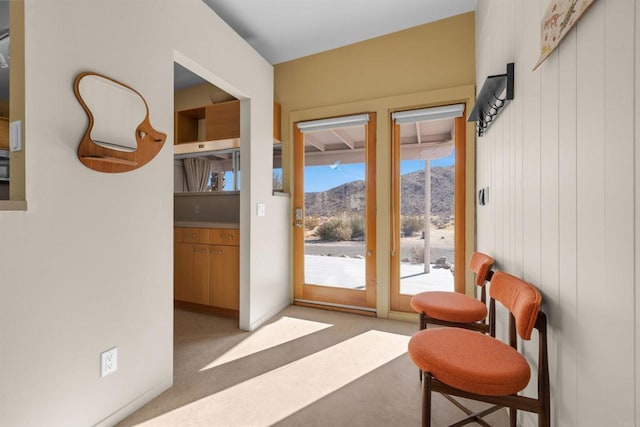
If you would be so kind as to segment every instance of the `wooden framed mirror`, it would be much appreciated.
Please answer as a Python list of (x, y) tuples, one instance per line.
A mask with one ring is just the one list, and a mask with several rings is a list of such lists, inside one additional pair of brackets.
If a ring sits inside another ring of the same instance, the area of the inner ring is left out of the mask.
[(153, 159), (161, 149), (166, 139), (166, 134), (156, 131), (150, 124), (148, 106), (142, 95), (131, 87), (103, 75), (92, 72), (83, 72), (76, 77), (74, 83), (74, 93), (88, 116), (89, 123), (78, 148), (78, 157), (84, 165), (97, 171), (109, 173), (127, 172), (139, 168)]

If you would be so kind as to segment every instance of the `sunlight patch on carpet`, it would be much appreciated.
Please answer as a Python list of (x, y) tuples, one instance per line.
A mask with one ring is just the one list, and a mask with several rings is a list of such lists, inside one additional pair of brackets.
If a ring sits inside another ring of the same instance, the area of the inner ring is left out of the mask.
[(255, 331), (241, 342), (208, 364), (200, 370), (201, 372), (268, 349), (319, 331), (334, 326), (330, 324), (284, 316), (276, 321), (266, 325)]
[(291, 363), (181, 407), (141, 424), (145, 426), (167, 426), (172, 425), (209, 426), (213, 425), (242, 426), (269, 426), (287, 417), (404, 354), (406, 350), (410, 336), (371, 330)]

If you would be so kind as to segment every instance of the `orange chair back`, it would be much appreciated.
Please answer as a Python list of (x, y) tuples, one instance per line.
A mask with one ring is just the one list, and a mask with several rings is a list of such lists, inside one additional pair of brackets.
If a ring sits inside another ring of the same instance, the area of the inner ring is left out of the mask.
[(475, 284), (478, 286), (484, 286), (485, 282), (490, 278), (488, 276), (494, 263), (494, 259), (486, 254), (479, 252), (474, 252), (471, 257), (468, 265), (469, 270), (476, 274)]
[(529, 340), (537, 319), (541, 304), (542, 296), (536, 287), (516, 277), (504, 272), (495, 272), (491, 280), (490, 293), (491, 298), (500, 302), (504, 307), (508, 309), (515, 319), (516, 329), (519, 335), (522, 339)]

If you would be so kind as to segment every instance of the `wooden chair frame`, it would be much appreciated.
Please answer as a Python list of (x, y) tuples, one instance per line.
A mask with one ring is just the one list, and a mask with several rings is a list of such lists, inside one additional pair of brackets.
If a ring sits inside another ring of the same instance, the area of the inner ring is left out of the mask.
[[(503, 407), (510, 407), (510, 427), (516, 427), (517, 409), (538, 414), (538, 427), (550, 427), (550, 395), (549, 372), (547, 345), (547, 324), (546, 315), (539, 310), (534, 327), (538, 332), (539, 347), (538, 352), (538, 358), (537, 399), (519, 395), (499, 396), (481, 395), (464, 391), (450, 386), (439, 381), (429, 373), (425, 373), (423, 383), (422, 414), (422, 426), (431, 427), (431, 393), (436, 392), (440, 393), (466, 413), (468, 417), (450, 426), (457, 427), (476, 422), (484, 426), (491, 426), (481, 418)], [(495, 405), (480, 412), (472, 412), (450, 396), (456, 396), (492, 404)], [(517, 351), (516, 325), (514, 315), (509, 313), (509, 345)], [(495, 337), (495, 300), (490, 298), (490, 318), (489, 322), (491, 336)]]

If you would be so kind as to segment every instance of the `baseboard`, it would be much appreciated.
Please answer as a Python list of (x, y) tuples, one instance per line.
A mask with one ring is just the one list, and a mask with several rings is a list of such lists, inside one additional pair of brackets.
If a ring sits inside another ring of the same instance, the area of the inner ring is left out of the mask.
[(289, 299), (287, 299), (284, 301), (273, 310), (269, 312), (254, 322), (250, 323), (250, 331), (253, 331), (269, 320), (287, 307), (291, 305)]
[(173, 378), (170, 377), (132, 401), (105, 418), (94, 425), (96, 427), (109, 427), (114, 425), (133, 413), (134, 412), (168, 389), (173, 386)]

